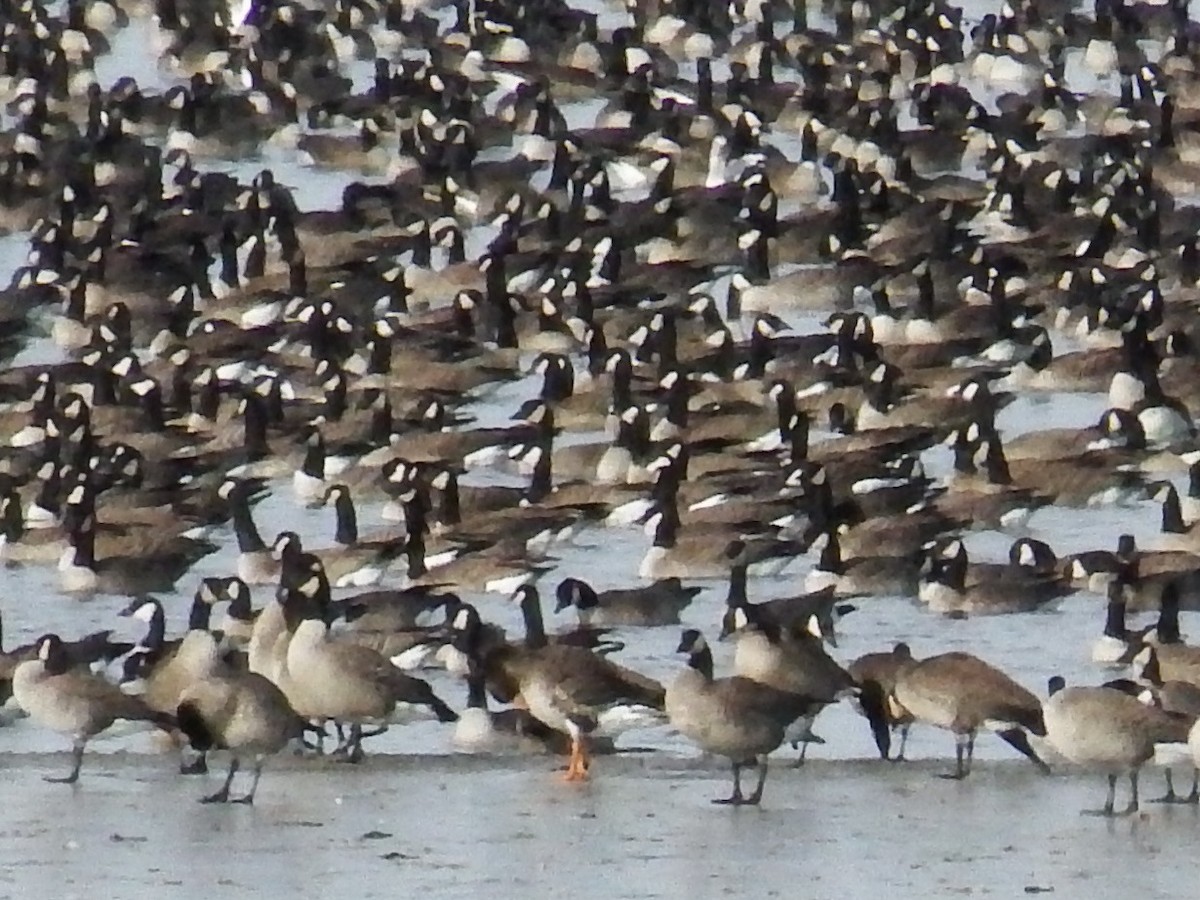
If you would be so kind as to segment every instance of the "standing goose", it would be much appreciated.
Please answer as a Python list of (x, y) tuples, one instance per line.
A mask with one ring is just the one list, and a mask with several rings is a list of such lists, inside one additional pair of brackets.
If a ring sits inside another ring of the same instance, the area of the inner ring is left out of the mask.
[(789, 727), (787, 739), (794, 747), (802, 745), (797, 765), (803, 765), (808, 743), (824, 743), (811, 730), (817, 713), (826, 706), (843, 699), (854, 698), (865, 708), (880, 754), (886, 757), (890, 748), (889, 732), (885, 722), (884, 695), (872, 684), (865, 693), (849, 674), (830, 657), (823, 647), (817, 617), (811, 615), (804, 629), (782, 629), (756, 615), (756, 607), (745, 605), (733, 610), (733, 632), (736, 636), (735, 666), (736, 674), (781, 690), (807, 697), (813, 702), (811, 712), (799, 718)]
[(919, 661), (902, 670), (896, 681), (892, 697), (894, 716), (909, 714), (917, 721), (953, 731), (956, 741), (956, 768), (954, 773), (943, 777), (962, 779), (970, 773), (976, 735), (981, 728), (993, 730), (1007, 743), (1044, 771), (1049, 770), (1029, 744), (1026, 731), (1045, 736), (1041, 705), (1037, 697), (1000, 671), (977, 657), (961, 652), (950, 652)]
[[(873, 684), (878, 694), (885, 698), (893, 696), (896, 683), (902, 672), (915, 661), (908, 643), (898, 642), (890, 652), (877, 652), (865, 654), (852, 662), (846, 669), (850, 674), (865, 690)], [(900, 729), (901, 738), (900, 747), (895, 757), (883, 753), (884, 758), (903, 762), (908, 737), (914, 719), (907, 711), (885, 702), (885, 721), (890, 730)]]
[[(292, 708), (283, 692), (274, 684), (256, 673), (224, 671), (193, 682), (182, 693), (176, 715), (179, 729), (188, 737), (194, 750), (204, 754), (213, 749), (225, 749), (231, 752), (231, 762), (226, 780), (217, 792), (201, 799), (206, 803), (222, 802), (253, 803), (265, 758), (279, 752), (293, 739), (301, 737), (305, 724)], [(230, 788), (244, 756), (252, 756), (254, 760), (253, 782), (248, 793), (230, 802)]]
[[(477, 666), (468, 663), (468, 707), (461, 712), (452, 739), (455, 748), (462, 752), (482, 754), (527, 753), (565, 755), (570, 752), (570, 741), (567, 736), (548, 727), (531, 715), (528, 710), (515, 708), (493, 711), (487, 707), (486, 674)], [(598, 745), (593, 741), (591, 750), (595, 751)], [(611, 749), (610, 743), (604, 749)]]
[[(670, 722), (679, 732), (706, 752), (731, 759), (734, 781), (731, 795), (713, 803), (735, 805), (757, 805), (761, 800), (767, 775), (767, 756), (784, 741), (789, 725), (822, 704), (801, 695), (783, 691), (751, 679), (739, 676), (715, 679), (711, 651), (700, 631), (689, 629), (683, 632), (676, 652), (687, 654), (688, 666), (672, 682), (666, 690), (665, 707)], [(750, 766), (758, 767), (759, 776), (755, 791), (748, 797), (743, 796), (741, 788), (741, 770)]]
[(568, 735), (572, 744), (565, 779), (578, 782), (588, 778), (589, 756), (586, 737), (592, 733), (646, 720), (635, 712), (638, 707), (662, 711), (665, 692), (660, 684), (579, 646), (548, 642), (542, 624), (539, 596), (533, 588), (525, 585), (512, 598), (521, 605), (527, 634), (524, 645), (514, 645), (490, 639), (475, 609), (465, 603), (452, 620), (453, 647), (485, 672), (489, 689), (500, 701), (511, 702), (520, 696), (531, 715), (550, 728)]
[[(134, 644), (110, 641), (112, 630), (102, 630), (73, 641), (63, 642), (63, 650), (68, 660), (69, 668), (86, 672), (96, 663), (109, 664), (134, 650)], [(0, 651), (0, 703), (6, 702), (10, 696), (13, 674), (20, 664), (37, 658), (39, 648), (36, 642)], [(3, 644), (3, 627), (0, 619), (0, 644)]]
[(46, 777), (49, 782), (73, 784), (78, 780), (85, 748), (89, 739), (104, 731), (117, 720), (148, 721), (165, 730), (174, 729), (175, 723), (172, 717), (150, 709), (140, 699), (126, 695), (116, 686), (96, 675), (72, 669), (61, 638), (54, 634), (48, 634), (37, 640), (38, 658), (20, 663), (13, 674), (13, 696), (18, 705), (36, 722), (42, 726), (71, 736), (73, 741), (73, 768), (67, 777)]
[[(1189, 726), (1200, 714), (1200, 686), (1192, 682), (1176, 680), (1163, 680), (1158, 660), (1158, 648), (1151, 643), (1137, 651), (1130, 664), (1131, 672), (1136, 680), (1131, 683), (1126, 680), (1107, 683), (1111, 687), (1116, 686), (1135, 696), (1142, 702), (1161, 710), (1177, 722), (1181, 720)], [(1200, 803), (1200, 769), (1193, 769), (1193, 784), (1191, 792), (1185, 797), (1179, 797), (1174, 788), (1172, 771), (1169, 765), (1165, 768), (1166, 794), (1153, 802), (1178, 803)]]
[(1175, 721), (1161, 711), (1119, 690), (1107, 687), (1066, 687), (1062, 676), (1054, 676), (1049, 683), (1050, 696), (1043, 709), (1047, 740), (1050, 746), (1070, 762), (1103, 772), (1108, 777), (1108, 792), (1104, 809), (1088, 813), (1114, 817), (1116, 783), (1121, 774), (1129, 775), (1131, 791), (1130, 803), (1120, 815), (1131, 815), (1139, 810), (1138, 774), (1141, 767), (1153, 757), (1156, 741), (1181, 742), (1187, 740), (1189, 723)]
[[(165, 642), (165, 618), (161, 604), (153, 598), (135, 599), (120, 613), (146, 623), (148, 631), (126, 664), (126, 681), (136, 677), (141, 686), (140, 697), (147, 707), (163, 714), (174, 714), (183, 693), (193, 683), (208, 676), (220, 663), (219, 645), (209, 629), (212, 605), (216, 599), (207, 585), (202, 583), (195, 595), (189, 616), (188, 632), (172, 647)], [(205, 758), (202, 754), (194, 763), (181, 763), (180, 774), (199, 774), (207, 771)]]
[(286, 669), (282, 687), (296, 711), (305, 718), (320, 723), (330, 720), (350, 726), (350, 736), (345, 746), (347, 762), (359, 762), (362, 757), (363, 723), (377, 724), (376, 734), (382, 733), (400, 701), (429, 707), (441, 722), (455, 722), (458, 716), (433, 692), (428, 683), (405, 674), (381, 654), (367, 647), (337, 642), (330, 637), (327, 624), (309, 597), (298, 593), (284, 602), (283, 609), (291, 635), (286, 651)]

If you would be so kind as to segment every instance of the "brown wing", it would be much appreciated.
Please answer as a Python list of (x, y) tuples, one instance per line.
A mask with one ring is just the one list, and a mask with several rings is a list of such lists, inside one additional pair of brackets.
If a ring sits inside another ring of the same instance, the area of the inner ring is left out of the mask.
[(623, 702), (642, 704), (660, 710), (664, 708), (665, 690), (659, 682), (581, 648), (567, 646), (551, 645), (539, 651), (536, 664), (549, 670), (554, 678), (562, 695), (574, 705), (586, 708), (601, 708)]

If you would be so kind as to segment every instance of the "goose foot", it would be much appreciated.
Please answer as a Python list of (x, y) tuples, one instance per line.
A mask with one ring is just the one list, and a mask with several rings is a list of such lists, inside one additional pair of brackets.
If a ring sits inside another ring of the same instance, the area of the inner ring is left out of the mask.
[(711, 801), (714, 805), (731, 805), (736, 806), (745, 805), (747, 802), (746, 798), (739, 792), (731, 795), (731, 797), (715, 799)]
[(199, 775), (208, 773), (208, 768), (206, 759), (203, 755), (189, 763), (181, 763), (179, 770), (181, 775)]

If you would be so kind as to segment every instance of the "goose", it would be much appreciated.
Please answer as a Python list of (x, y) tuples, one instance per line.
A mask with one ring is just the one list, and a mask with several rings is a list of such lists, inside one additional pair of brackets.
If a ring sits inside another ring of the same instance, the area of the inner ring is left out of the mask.
[(810, 616), (802, 629), (782, 630), (765, 620), (755, 618), (756, 607), (745, 605), (735, 608), (733, 615), (733, 633), (736, 643), (734, 667), (736, 674), (810, 699), (815, 707), (788, 728), (787, 740), (795, 747), (801, 745), (797, 766), (803, 765), (808, 743), (824, 743), (812, 731), (814, 720), (821, 709), (842, 699), (855, 699), (866, 712), (881, 755), (886, 756), (889, 750), (889, 736), (884, 720), (884, 696), (873, 685), (866, 693), (843, 668), (833, 660), (824, 649), (817, 616)]
[[(535, 591), (524, 587), (513, 595), (526, 620), (527, 638), (525, 645), (514, 645), (490, 639), (474, 607), (464, 603), (451, 621), (452, 648), (484, 671), (491, 694), (506, 703), (520, 696), (531, 715), (550, 728), (569, 736), (571, 744), (568, 767), (563, 777), (569, 782), (582, 781), (589, 777), (588, 742), (591, 734), (642, 723), (662, 711), (664, 694), (661, 684), (581, 647), (549, 642), (537, 624), (541, 616), (539, 599)], [(637, 708), (651, 711), (649, 717)]]
[(916, 593), (919, 579), (919, 565), (913, 556), (863, 556), (847, 560), (842, 558), (840, 526), (832, 525), (816, 535), (810, 548), (819, 550), (819, 560), (806, 576), (804, 584), (806, 590), (813, 593), (830, 587), (839, 596), (860, 594), (875, 595), (910, 595)]
[[(904, 670), (915, 662), (909, 644), (898, 641), (890, 651), (864, 654), (845, 667), (850, 676), (865, 689), (871, 684), (882, 698), (893, 697), (896, 682)], [(884, 712), (888, 726), (891, 730), (900, 729), (901, 741), (897, 754), (893, 757), (881, 753), (886, 760), (903, 761), (908, 738), (914, 719), (907, 711), (897, 708), (894, 704), (884, 703)]]
[(387, 729), (387, 722), (401, 702), (428, 707), (440, 722), (455, 722), (458, 715), (437, 696), (426, 682), (403, 673), (383, 655), (366, 647), (338, 642), (330, 636), (328, 627), (309, 597), (297, 594), (282, 605), (291, 636), (286, 648), (286, 673), (281, 686), (296, 711), (306, 719), (321, 722), (329, 720), (350, 725), (350, 736), (345, 746), (345, 760), (358, 763), (362, 758), (363, 723), (378, 724), (377, 734)]
[(643, 579), (656, 580), (672, 577), (683, 578), (721, 577), (728, 567), (723, 555), (730, 538), (730, 534), (706, 530), (692, 531), (683, 535), (679, 534), (681, 524), (675, 498), (657, 504), (644, 521), (643, 529), (652, 539), (652, 543), (639, 564), (638, 573)]
[(37, 642), (37, 658), (19, 663), (13, 673), (13, 699), (39, 725), (72, 737), (73, 767), (66, 777), (45, 777), (48, 782), (73, 784), (78, 781), (86, 743), (119, 719), (150, 722), (167, 732), (175, 727), (174, 717), (149, 709), (140, 699), (126, 695), (119, 688), (97, 675), (72, 669), (62, 640), (53, 633), (42, 636)]
[[(132, 643), (111, 641), (112, 630), (102, 630), (87, 635), (77, 640), (61, 642), (70, 669), (84, 671), (88, 670), (99, 664), (108, 665), (126, 656), (135, 648)], [(11, 684), (14, 671), (20, 663), (37, 658), (38, 647), (37, 643), (28, 643), (6, 651), (0, 650), (0, 702), (5, 702), (11, 694)], [(0, 620), (0, 645), (3, 641), (2, 619)]]
[[(1108, 793), (1103, 809), (1084, 813), (1108, 816), (1131, 815), (1139, 811), (1138, 776), (1141, 767), (1154, 756), (1156, 741), (1182, 742), (1188, 740), (1189, 724), (1175, 722), (1163, 712), (1111, 687), (1067, 687), (1062, 676), (1053, 676), (1049, 682), (1049, 697), (1042, 709), (1048, 745), (1071, 763), (1104, 772), (1108, 780)], [(1114, 810), (1117, 779), (1123, 774), (1129, 776), (1131, 793), (1129, 804), (1120, 814)]]
[(1171, 482), (1161, 482), (1152, 498), (1161, 503), (1161, 527), (1158, 542), (1160, 549), (1184, 551), (1193, 554), (1200, 550), (1200, 526), (1186, 524), (1183, 518), (1178, 490)]
[[(1184, 720), (1189, 726), (1200, 714), (1200, 685), (1182, 681), (1163, 681), (1159, 667), (1156, 647), (1148, 644), (1135, 654), (1130, 664), (1134, 680), (1127, 692), (1133, 694), (1142, 702), (1162, 711), (1176, 721)], [(1200, 803), (1200, 771), (1193, 769), (1193, 786), (1189, 795), (1181, 798), (1175, 792), (1171, 768), (1167, 765), (1165, 772), (1167, 790), (1165, 795), (1152, 802), (1171, 803)], [(1116, 683), (1124, 689), (1126, 681)]]
[(954, 539), (941, 553), (931, 555), (928, 572), (922, 577), (917, 595), (932, 611), (950, 614), (1000, 614), (1025, 612), (1038, 609), (1072, 592), (1073, 588), (1058, 581), (1056, 575), (1043, 576), (1033, 567), (1020, 564), (1020, 549), (1013, 550), (1017, 563), (1001, 567), (997, 577), (982, 575), (971, 583), (968, 579), (968, 558), (962, 542)]
[[(687, 668), (675, 677), (666, 690), (665, 710), (672, 726), (704, 751), (730, 758), (733, 772), (733, 788), (730, 796), (712, 802), (727, 805), (757, 805), (761, 801), (767, 775), (768, 755), (784, 741), (790, 725), (820, 704), (804, 696), (780, 690), (752, 679), (736, 676), (715, 679), (711, 650), (699, 630), (689, 629), (682, 633), (677, 652), (687, 655)], [(758, 782), (750, 797), (743, 796), (741, 786), (741, 771), (750, 766), (758, 767)]]
[(976, 735), (982, 727), (994, 731), (1007, 743), (1045, 772), (1049, 769), (1029, 744), (1027, 731), (1039, 736), (1045, 736), (1041, 705), (1037, 697), (999, 670), (975, 656), (960, 652), (951, 652), (920, 660), (902, 669), (896, 681), (891, 698), (893, 716), (898, 719), (908, 714), (916, 721), (953, 731), (956, 742), (956, 770), (942, 777), (964, 779), (970, 772)]
[(813, 616), (822, 638), (833, 646), (837, 646), (837, 625), (840, 619), (857, 609), (853, 604), (840, 602), (833, 585), (809, 593), (772, 599), (751, 604), (746, 593), (750, 561), (748, 547), (741, 540), (731, 542), (726, 549), (726, 556), (731, 560), (728, 590), (726, 594), (726, 607), (722, 615), (719, 640), (725, 639), (735, 630), (738, 607), (752, 606), (751, 619), (763, 621), (779, 629), (806, 631)]
[(1108, 583), (1105, 625), (1102, 634), (1093, 644), (1091, 656), (1093, 662), (1110, 667), (1122, 667), (1129, 658), (1132, 647), (1138, 646), (1149, 629), (1133, 632), (1127, 628), (1127, 605), (1125, 585), (1121, 579), (1113, 576)]
[(686, 608), (700, 591), (700, 587), (685, 587), (678, 578), (661, 579), (642, 587), (597, 591), (587, 582), (577, 578), (565, 578), (560, 582), (556, 591), (556, 614), (571, 606), (576, 607), (580, 625), (657, 626), (679, 624), (681, 611)]
[[(485, 673), (478, 666), (470, 665), (467, 677), (468, 693), (467, 707), (461, 711), (452, 736), (452, 743), (458, 751), (468, 753), (501, 755), (512, 754), (544, 754), (565, 755), (570, 752), (570, 741), (567, 736), (546, 726), (524, 709), (516, 707), (495, 711), (488, 709)], [(611, 741), (593, 738), (590, 749), (594, 752), (611, 752)]]
[(93, 511), (77, 522), (70, 523), (67, 534), (67, 546), (58, 562), (59, 584), (62, 590), (72, 593), (86, 593), (99, 592), (129, 595), (158, 592), (169, 592), (196, 560), (216, 550), (216, 545), (206, 540), (167, 535), (155, 546), (152, 529), (143, 529), (131, 533), (118, 541), (109, 541), (111, 555), (101, 559), (96, 558), (96, 519)]
[[(286, 696), (278, 686), (260, 675), (250, 672), (213, 673), (190, 684), (180, 695), (176, 718), (179, 730), (187, 737), (195, 751), (205, 754), (214, 749), (224, 749), (231, 753), (230, 768), (225, 781), (218, 791), (201, 799), (203, 803), (231, 802), (243, 804), (253, 804), (266, 756), (278, 753), (292, 740), (301, 738), (306, 724), (290, 706)], [(232, 800), (229, 791), (245, 756), (251, 756), (254, 761), (253, 781), (247, 794)]]
[[(165, 618), (161, 602), (152, 598), (136, 598), (119, 613), (147, 624), (147, 633), (127, 662), (124, 682), (136, 681), (139, 686), (138, 695), (149, 708), (164, 714), (173, 714), (184, 691), (194, 682), (207, 676), (217, 668), (220, 658), (218, 642), (209, 630), (212, 605), (218, 599), (203, 582), (195, 595), (189, 615), (188, 632), (171, 648), (164, 641)], [(189, 765), (181, 760), (180, 774), (201, 774), (207, 772), (206, 759), (202, 756)]]
[(251, 511), (251, 502), (260, 494), (262, 483), (256, 480), (231, 478), (225, 480), (218, 490), (219, 497), (228, 502), (238, 548), (237, 575), (248, 585), (274, 584), (278, 581), (281, 563), (273, 557), (270, 549), (259, 533)]

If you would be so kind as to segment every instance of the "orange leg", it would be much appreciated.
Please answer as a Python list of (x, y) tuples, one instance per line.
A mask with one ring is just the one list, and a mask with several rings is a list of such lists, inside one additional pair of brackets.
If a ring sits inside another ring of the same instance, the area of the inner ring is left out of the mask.
[(582, 738), (573, 736), (568, 765), (563, 777), (567, 782), (580, 782), (588, 779), (588, 773), (589, 761)]

